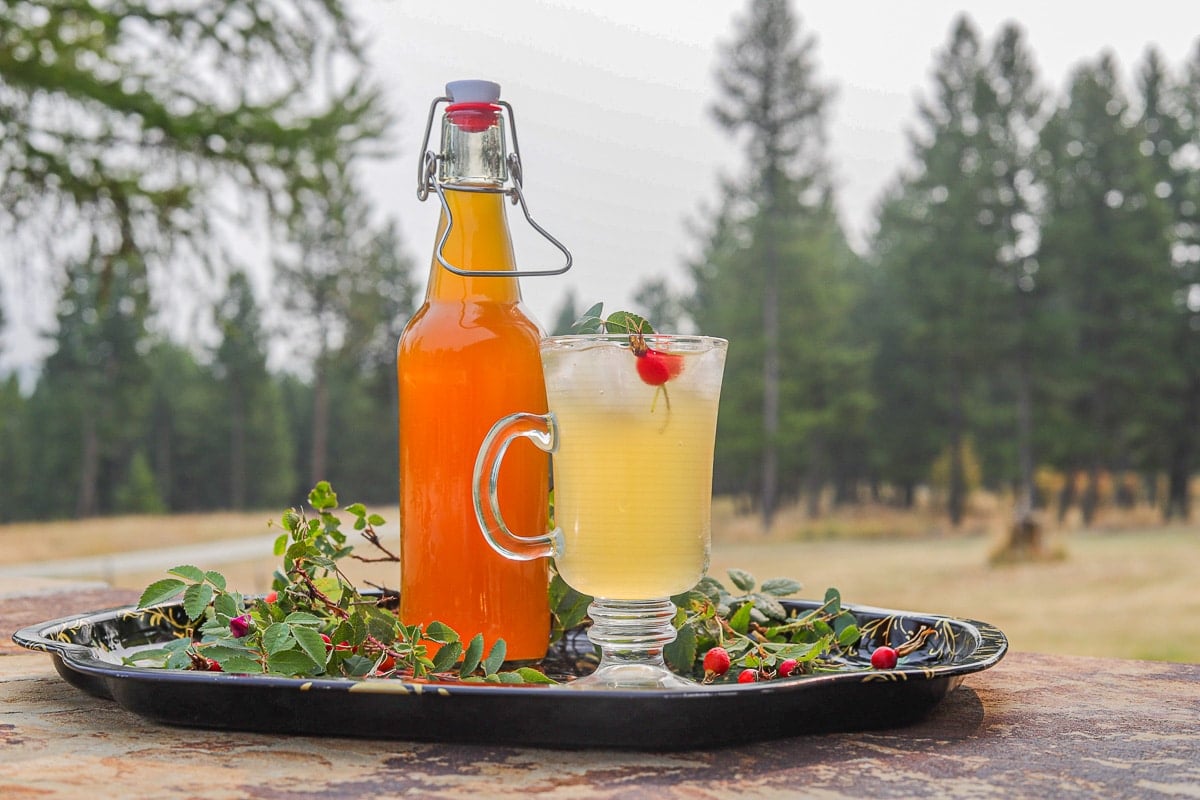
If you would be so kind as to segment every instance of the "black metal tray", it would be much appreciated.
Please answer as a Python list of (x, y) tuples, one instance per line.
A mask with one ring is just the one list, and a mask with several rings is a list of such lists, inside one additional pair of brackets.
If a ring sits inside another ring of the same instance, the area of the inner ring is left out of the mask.
[[(121, 665), (122, 656), (132, 649), (191, 634), (181, 605), (169, 604), (146, 610), (126, 607), (76, 615), (31, 626), (13, 634), (16, 644), (50, 654), (60, 675), (71, 685), (153, 720), (171, 725), (278, 733), (575, 748), (593, 747), (654, 750), (689, 750), (812, 733), (899, 727), (921, 719), (969, 674), (994, 666), (1008, 649), (1004, 633), (988, 623), (943, 616), (850, 606), (871, 646), (901, 643), (925, 627), (936, 631), (895, 670), (873, 671), (863, 663), (848, 663), (844, 671), (756, 683), (698, 687), (695, 691), (573, 689), (569, 687), (410, 682), (394, 679), (305, 679), (142, 668)], [(591, 647), (580, 631), (566, 639), (565, 649), (584, 656)], [(802, 611), (818, 607), (817, 602), (789, 601), (784, 606)]]

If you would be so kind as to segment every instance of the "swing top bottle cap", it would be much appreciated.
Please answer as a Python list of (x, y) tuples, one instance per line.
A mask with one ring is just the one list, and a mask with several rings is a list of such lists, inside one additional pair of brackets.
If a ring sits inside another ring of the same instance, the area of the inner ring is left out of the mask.
[(500, 84), (491, 81), (481, 80), (459, 80), (446, 83), (446, 94), (452, 104), (473, 103), (496, 104), (500, 97)]
[(447, 118), (453, 125), (467, 132), (478, 133), (486, 130), (497, 122), (500, 106), (496, 104), (500, 96), (500, 87), (498, 83), (481, 80), (462, 80), (450, 82), (446, 86), (446, 92), (451, 104), (446, 109)]

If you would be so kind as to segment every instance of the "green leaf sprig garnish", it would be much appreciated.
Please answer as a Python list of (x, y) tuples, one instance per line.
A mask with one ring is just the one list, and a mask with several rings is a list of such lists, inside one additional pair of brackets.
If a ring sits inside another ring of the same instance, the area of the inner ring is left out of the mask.
[[(352, 554), (339, 520), (337, 495), (326, 481), (318, 483), (307, 497), (313, 516), (303, 509), (290, 509), (282, 515), (283, 532), (275, 542), (275, 553), (284, 559), (268, 595), (253, 599), (228, 589), (223, 575), (188, 565), (172, 568), (170, 577), (149, 585), (137, 604), (142, 610), (183, 596), (183, 607), (195, 634), (153, 650), (143, 650), (126, 659), (128, 663), (182, 669), (296, 676), (325, 676), (349, 678), (392, 677), (421, 680), (449, 680), (506, 683), (554, 683), (545, 674), (527, 667), (508, 672), (501, 670), (507, 646), (499, 639), (487, 649), (481, 634), (464, 643), (457, 632), (437, 621), (425, 626), (403, 624), (394, 612), (382, 606), (387, 597), (363, 596), (340, 569), (337, 561)], [(353, 525), (369, 542), (379, 544), (374, 528), (385, 521), (359, 503), (343, 509), (355, 519)]]
[(596, 303), (585, 311), (572, 325), (572, 332), (579, 334), (597, 334), (604, 333), (615, 334), (646, 335), (655, 333), (654, 328), (645, 318), (627, 311), (615, 311), (606, 318), (603, 314), (603, 303)]
[(740, 670), (753, 669), (764, 679), (774, 678), (781, 663), (790, 660), (796, 662), (795, 675), (843, 669), (842, 659), (857, 646), (860, 639), (854, 615), (842, 608), (840, 594), (836, 589), (829, 589), (821, 606), (802, 614), (789, 614), (778, 599), (797, 593), (802, 586), (794, 580), (781, 578), (769, 580), (757, 587), (753, 576), (742, 570), (732, 569), (727, 573), (737, 593), (732, 592), (714, 578), (705, 576), (693, 590), (673, 599), (678, 609), (676, 620), (678, 636), (665, 652), (668, 663), (677, 671), (706, 682), (714, 682), (712, 676), (706, 677), (702, 663), (705, 652), (714, 647), (724, 647), (733, 665), (720, 681), (735, 681)]

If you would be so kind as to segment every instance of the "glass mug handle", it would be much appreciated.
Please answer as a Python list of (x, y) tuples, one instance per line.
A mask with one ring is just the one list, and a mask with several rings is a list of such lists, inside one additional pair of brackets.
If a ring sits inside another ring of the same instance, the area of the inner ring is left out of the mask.
[(556, 527), (547, 533), (533, 536), (524, 536), (513, 533), (504, 521), (500, 510), (497, 492), (501, 463), (510, 444), (519, 437), (527, 438), (542, 451), (552, 454), (558, 447), (558, 426), (553, 412), (543, 415), (522, 412), (509, 415), (496, 422), (484, 438), (474, 466), (472, 485), (472, 497), (476, 518), (486, 540), (497, 553), (510, 560), (526, 561), (538, 558), (558, 556), (561, 552), (563, 539), (561, 528)]

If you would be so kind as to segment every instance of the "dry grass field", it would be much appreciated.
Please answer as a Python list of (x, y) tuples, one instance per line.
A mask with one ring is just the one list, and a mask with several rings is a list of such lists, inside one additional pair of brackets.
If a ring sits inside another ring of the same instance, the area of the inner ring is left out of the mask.
[[(727, 502), (714, 506), (714, 541), (711, 574), (722, 579), (730, 566), (745, 569), (762, 579), (786, 575), (804, 582), (803, 597), (820, 596), (829, 585), (839, 587), (846, 602), (968, 617), (992, 622), (1006, 632), (1014, 649), (1073, 654), (1200, 662), (1200, 525), (1164, 527), (1147, 514), (1102, 519), (1089, 531), (1072, 522), (1049, 533), (1052, 547), (1061, 557), (1038, 562), (991, 566), (988, 558), (997, 546), (1003, 515), (982, 502), (959, 531), (950, 531), (936, 514), (873, 509), (808, 521), (799, 510), (784, 511), (766, 534), (754, 519), (739, 516)], [(135, 551), (213, 542), (195, 552), (197, 565), (222, 571), (236, 587), (246, 592), (263, 591), (276, 564), (270, 548), (272, 512), (116, 518), (0, 526), (0, 580), (38, 567), (31, 563), (93, 556), (91, 560), (72, 564), (70, 578), (102, 579), (119, 586), (140, 588), (162, 576), (174, 553), (164, 553), (155, 565)], [(353, 564), (347, 568), (353, 579), (395, 587), (399, 574), (395, 564)], [(395, 530), (382, 529), (385, 543), (395, 544)], [(246, 540), (241, 556), (230, 540)], [(395, 510), (380, 509), (385, 517), (395, 520)], [(54, 574), (42, 564), (41, 574)]]

